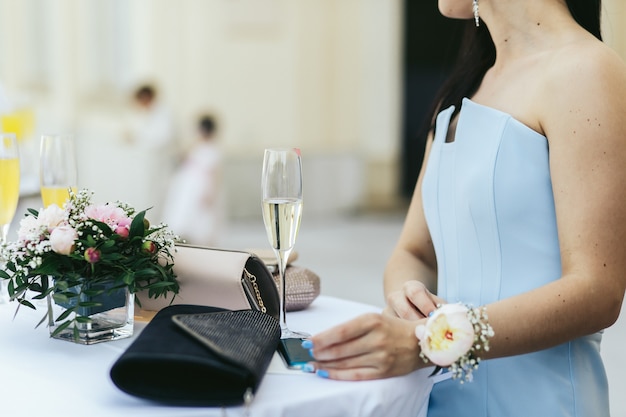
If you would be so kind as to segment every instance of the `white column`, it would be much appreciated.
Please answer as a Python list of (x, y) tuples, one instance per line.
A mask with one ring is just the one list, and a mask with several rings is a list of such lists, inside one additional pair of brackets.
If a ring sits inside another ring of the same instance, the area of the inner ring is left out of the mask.
[(48, 31), (45, 41), (47, 50), (40, 53), (50, 53), (50, 92), (51, 104), (49, 108), (50, 116), (47, 121), (46, 130), (67, 131), (71, 132), (75, 127), (78, 95), (78, 84), (76, 80), (76, 58), (77, 52), (75, 42), (77, 36), (75, 22), (73, 18), (74, 5), (72, 0), (58, 0), (51, 3), (45, 3), (49, 23), (47, 27)]
[(622, 58), (626, 60), (626, 2), (623, 0), (603, 0), (603, 14), (602, 19), (603, 37), (606, 43), (618, 52)]

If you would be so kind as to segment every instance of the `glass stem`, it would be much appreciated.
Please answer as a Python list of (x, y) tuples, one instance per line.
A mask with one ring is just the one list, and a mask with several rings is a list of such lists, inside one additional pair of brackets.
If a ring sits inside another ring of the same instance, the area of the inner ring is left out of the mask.
[[(0, 278), (0, 304), (8, 303), (9, 299), (8, 290), (8, 281), (4, 279)], [(0, 227), (0, 246), (1, 246), (7, 243), (7, 238), (10, 224), (6, 224), (1, 226)], [(0, 263), (6, 262), (0, 255)]]
[(281, 330), (285, 333), (288, 329), (286, 319), (286, 283), (285, 274), (287, 261), (291, 251), (291, 249), (287, 250), (276, 250), (277, 260), (278, 258), (279, 280), (279, 302), (280, 312), (279, 310)]
[(46, 304), (48, 315), (48, 327), (53, 329), (54, 325), (54, 320), (53, 305), (52, 307), (53, 301), (53, 297), (52, 293), (46, 296)]

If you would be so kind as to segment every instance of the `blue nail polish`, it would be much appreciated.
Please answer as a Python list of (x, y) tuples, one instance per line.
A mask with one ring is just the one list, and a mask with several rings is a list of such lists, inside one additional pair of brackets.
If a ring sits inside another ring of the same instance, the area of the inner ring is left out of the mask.
[(328, 378), (329, 376), (328, 371), (324, 370), (319, 370), (315, 373), (320, 377), (324, 378)]
[(311, 373), (315, 372), (315, 369), (313, 365), (309, 363), (307, 363), (302, 366), (302, 371), (304, 372)]
[(311, 340), (307, 339), (302, 341), (301, 346), (305, 349), (312, 349), (313, 347), (313, 343)]
[(434, 314), (434, 310), (432, 311), (428, 314), (428, 317), (430, 317)]
[(310, 358), (315, 358), (314, 354), (313, 349), (309, 349), (309, 355), (312, 357)]

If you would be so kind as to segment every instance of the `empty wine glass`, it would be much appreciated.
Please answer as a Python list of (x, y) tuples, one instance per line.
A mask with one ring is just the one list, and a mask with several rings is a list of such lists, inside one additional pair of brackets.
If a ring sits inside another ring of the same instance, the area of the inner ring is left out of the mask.
[(75, 152), (74, 147), (74, 139), (72, 135), (64, 134), (47, 134), (42, 136), (40, 147), (40, 183), (41, 195), (44, 207), (55, 204), (62, 208), (65, 203), (69, 198), (69, 189), (76, 193), (77, 183), (77, 169)]
[[(20, 178), (20, 170), (18, 146), (15, 134), (11, 133), (0, 133), (0, 245), (6, 244), (9, 229), (17, 208), (19, 198)], [(4, 279), (0, 279), (0, 303), (6, 302), (7, 298), (6, 283)], [(1, 258), (0, 262), (5, 262)]]
[(265, 149), (262, 174), (262, 206), (263, 218), (268, 238), (278, 260), (281, 338), (305, 338), (310, 336), (305, 333), (293, 331), (288, 328), (286, 320), (285, 293), (285, 272), (287, 260), (294, 247), (301, 221), (302, 207), (302, 184), (301, 157), (299, 149), (287, 148)]

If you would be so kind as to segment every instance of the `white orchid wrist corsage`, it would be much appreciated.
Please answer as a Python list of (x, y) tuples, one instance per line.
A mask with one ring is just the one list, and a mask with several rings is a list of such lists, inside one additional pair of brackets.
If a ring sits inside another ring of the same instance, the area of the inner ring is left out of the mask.
[(442, 368), (447, 368), (455, 379), (461, 379), (461, 383), (472, 380), (472, 372), (477, 369), (481, 360), (479, 353), (489, 351), (489, 340), (494, 334), (493, 328), (489, 325), (486, 308), (474, 308), (468, 305), (458, 303), (441, 305), (432, 313), (425, 324), (416, 325), (415, 334), (420, 342), (421, 351), (420, 355), (425, 362), (431, 362), (437, 366), (435, 373)]

